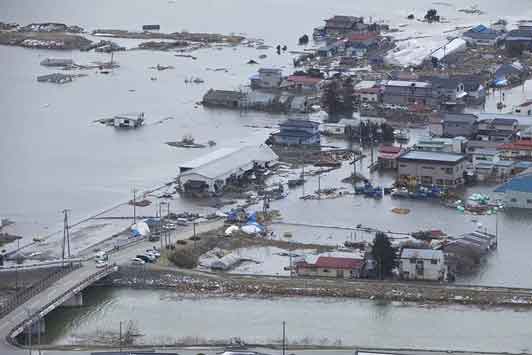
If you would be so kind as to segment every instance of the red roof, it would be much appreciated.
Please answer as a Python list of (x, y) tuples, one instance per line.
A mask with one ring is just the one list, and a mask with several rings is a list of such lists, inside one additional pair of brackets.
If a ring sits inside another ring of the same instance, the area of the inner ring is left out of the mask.
[(337, 257), (333, 257), (319, 256), (314, 264), (310, 264), (304, 261), (296, 263), (296, 266), (300, 267), (315, 268), (345, 269), (357, 269), (362, 268), (363, 264), (363, 260), (359, 259), (351, 258)]
[(503, 150), (532, 150), (532, 141), (528, 140), (521, 140), (523, 141), (518, 141), (514, 143), (501, 144), (496, 148)]
[(375, 32), (366, 32), (368, 33), (353, 34), (349, 36), (349, 40), (352, 41), (363, 41), (376, 38), (378, 34)]
[(315, 85), (322, 81), (322, 79), (308, 76), (300, 75), (290, 75), (292, 76), (288, 76), (287, 81), (293, 82), (298, 84), (311, 85)]
[(386, 153), (398, 153), (402, 151), (402, 149), (401, 147), (385, 145), (381, 145), (379, 148), (379, 152)]
[(320, 256), (317, 260), (315, 264), (316, 267), (326, 268), (347, 269), (354, 269), (362, 267), (363, 261), (359, 259), (349, 258), (330, 257)]

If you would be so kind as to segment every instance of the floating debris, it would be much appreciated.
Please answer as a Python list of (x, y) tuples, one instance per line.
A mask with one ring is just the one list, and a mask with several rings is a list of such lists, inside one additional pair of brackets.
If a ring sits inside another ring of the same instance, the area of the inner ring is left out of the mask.
[(186, 54), (176, 54), (173, 56), (187, 58), (191, 58), (191, 59), (195, 60), (198, 58), (192, 55)]
[(173, 147), (184, 148), (205, 148), (206, 146), (207, 145), (195, 143), (195, 141), (193, 137), (189, 135), (187, 135), (183, 137), (181, 141), (166, 142), (166, 144)]
[(123, 114), (117, 115), (111, 118), (101, 119), (94, 121), (108, 126), (112, 126), (116, 128), (136, 128), (141, 127), (144, 123), (144, 113), (142, 112), (140, 113), (133, 113)]
[(73, 81), (73, 75), (69, 75), (60, 73), (54, 73), (52, 74), (42, 75), (37, 77), (37, 81), (40, 82), (45, 82), (59, 84), (63, 84), (68, 83)]
[(398, 214), (405, 215), (410, 213), (410, 209), (406, 208), (393, 208), (391, 211), (394, 213)]
[(150, 69), (154, 69), (159, 71), (171, 69), (174, 69), (174, 67), (170, 65), (166, 66), (164, 65), (160, 65), (158, 64), (154, 67), (149, 67)]

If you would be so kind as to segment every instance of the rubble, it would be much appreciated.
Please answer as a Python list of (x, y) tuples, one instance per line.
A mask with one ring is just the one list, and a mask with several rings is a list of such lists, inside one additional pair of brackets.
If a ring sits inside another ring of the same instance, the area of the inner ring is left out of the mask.
[(5, 31), (7, 31), (15, 29), (20, 26), (16, 23), (8, 23), (0, 22), (0, 30)]
[(37, 49), (56, 49), (65, 50), (80, 49), (87, 46), (92, 42), (83, 36), (60, 32), (61, 33), (53, 32), (30, 32), (8, 31), (0, 31), (0, 45), (7, 45), (18, 46)]
[(138, 39), (161, 39), (181, 41), (187, 41), (205, 43), (225, 43), (238, 44), (244, 40), (244, 37), (240, 36), (227, 35), (208, 33), (177, 32), (173, 33), (143, 32), (137, 32), (124, 30), (108, 29), (97, 29), (92, 32), (93, 36), (108, 37)]
[(71, 26), (61, 23), (45, 22), (47, 23), (33, 23), (25, 26), (18, 29), (19, 32), (48, 32), (46, 33), (55, 32), (78, 33), (82, 33), (85, 31), (82, 27), (74, 25)]
[(59, 84), (63, 84), (68, 83), (73, 81), (73, 78), (81, 75), (73, 75), (58, 73), (51, 73), (53, 74), (42, 75), (37, 77), (37, 81), (40, 82), (45, 82)]
[(95, 50), (97, 52), (109, 53), (117, 51), (124, 51), (127, 49), (124, 47), (119, 45), (114, 42), (108, 42), (110, 43), (96, 47)]
[(190, 43), (186, 41), (174, 41), (170, 42), (160, 41), (146, 41), (148, 42), (144, 42), (140, 43), (137, 49), (148, 50), (156, 50), (165, 51), (172, 50), (178, 48), (182, 48), (187, 47), (191, 44)]

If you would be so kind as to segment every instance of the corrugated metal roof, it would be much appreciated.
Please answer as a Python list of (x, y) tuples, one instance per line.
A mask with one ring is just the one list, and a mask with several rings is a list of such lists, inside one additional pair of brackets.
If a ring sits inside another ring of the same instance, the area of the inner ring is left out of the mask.
[(402, 250), (401, 254), (401, 258), (404, 259), (416, 258), (417, 259), (439, 259), (443, 258), (443, 253), (441, 250), (425, 249), (410, 249), (406, 248)]
[(200, 160), (201, 165), (198, 166), (197, 160), (195, 163), (197, 167), (180, 175), (184, 176), (196, 174), (211, 179), (216, 179), (217, 177), (225, 175), (233, 171), (237, 172), (249, 164), (255, 162), (270, 162), (278, 159), (278, 157), (271, 148), (263, 144), (259, 146), (245, 146), (228, 151), (226, 150), (213, 156), (207, 157), (202, 161)]
[(386, 83), (386, 86), (406, 87), (414, 87), (425, 88), (430, 87), (431, 84), (426, 82), (407, 81), (397, 80), (391, 80)]
[(421, 160), (439, 162), (447, 162), (456, 163), (461, 161), (465, 159), (465, 155), (451, 153), (441, 152), (435, 152), (416, 150), (412, 150), (402, 155), (399, 159), (402, 160)]

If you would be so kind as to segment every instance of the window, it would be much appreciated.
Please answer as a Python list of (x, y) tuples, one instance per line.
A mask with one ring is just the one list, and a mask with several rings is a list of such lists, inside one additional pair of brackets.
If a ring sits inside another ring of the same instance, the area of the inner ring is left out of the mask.
[(416, 264), (417, 260), (416, 258), (411, 258), (410, 261), (411, 264)]
[(405, 164), (399, 164), (399, 167), (405, 168), (408, 166)]
[(527, 204), (532, 204), (532, 199), (528, 199), (526, 200)]
[(422, 166), (422, 169), (430, 170), (434, 170), (435, 168), (434, 167), (426, 166)]
[(445, 181), (446, 186), (447, 185), (453, 185), (453, 180), (447, 179)]
[(327, 273), (331, 271), (328, 269), (325, 269), (321, 270), (325, 273)]
[(511, 198), (510, 201), (515, 203), (516, 201), (517, 203), (517, 199), (515, 198)]
[(432, 184), (432, 177), (428, 176), (422, 176), (421, 179), (422, 184), (428, 184), (428, 185)]
[(431, 259), (431, 264), (436, 265), (438, 264), (438, 260), (436, 259)]
[(444, 180), (442, 179), (437, 179), (436, 182), (437, 185), (443, 185), (444, 184)]
[(453, 174), (453, 168), (445, 168), (445, 173), (448, 174)]

